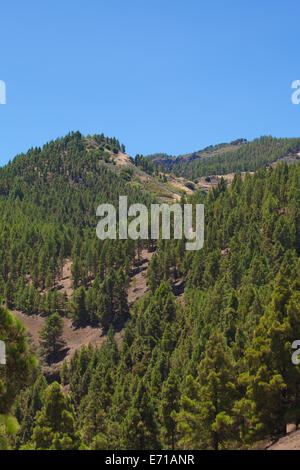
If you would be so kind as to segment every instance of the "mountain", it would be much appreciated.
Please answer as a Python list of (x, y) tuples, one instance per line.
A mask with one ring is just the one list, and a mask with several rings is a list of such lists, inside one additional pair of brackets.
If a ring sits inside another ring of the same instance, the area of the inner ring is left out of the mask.
[(294, 162), (300, 159), (300, 139), (279, 139), (271, 137), (262, 137), (251, 142), (247, 142), (246, 139), (239, 139), (230, 143), (207, 147), (201, 151), (196, 152), (187, 155), (175, 157), (170, 157), (162, 155), (146, 157), (156, 166), (164, 167), (173, 172), (175, 176), (192, 180), (197, 183), (200, 177), (209, 177), (213, 175), (225, 175), (230, 173), (255, 171), (264, 166), (268, 166), (276, 162), (281, 161)]
[(177, 157), (164, 154), (159, 154), (147, 155), (144, 157), (151, 161), (157, 166), (162, 166), (170, 170), (179, 165), (187, 164), (187, 165), (196, 160), (207, 157), (211, 157), (222, 154), (228, 152), (233, 152), (243, 145), (247, 143), (247, 140), (242, 138), (243, 139), (238, 139), (229, 143), (223, 143), (209, 146), (203, 149), (189, 154), (181, 155)]
[[(300, 365), (292, 361), (294, 341), (300, 339), (300, 164), (297, 160), (299, 139), (262, 138), (250, 143), (239, 142), (205, 150), (207, 155), (173, 167), (171, 173), (155, 165), (155, 158), (131, 158), (117, 139), (101, 135), (87, 136), (75, 132), (19, 156), (0, 170), (0, 294), (4, 299), (0, 312), (0, 339), (6, 343), (7, 365), (0, 365), (0, 449), (138, 449), (242, 449), (256, 447), (259, 441), (275, 439), (284, 434), (286, 425), (300, 422)], [(99, 240), (96, 235), (96, 210), (99, 203), (109, 202), (118, 205), (119, 195), (127, 195), (129, 204), (140, 202), (148, 207), (155, 202), (173, 202), (205, 205), (205, 243), (201, 250), (185, 251), (185, 240)], [(210, 180), (204, 192), (194, 180), (202, 172), (208, 172)], [(227, 172), (238, 166), (236, 174), (222, 178), (220, 168)]]

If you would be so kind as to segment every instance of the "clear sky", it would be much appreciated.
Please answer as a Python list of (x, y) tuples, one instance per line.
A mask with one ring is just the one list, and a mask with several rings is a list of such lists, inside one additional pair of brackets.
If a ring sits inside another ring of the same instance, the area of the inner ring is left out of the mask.
[(277, 136), (300, 136), (300, 107), (291, 103), (291, 82), (300, 78), (300, 0), (205, 0), (19, 0), (1, 2), (0, 17), (0, 79), (7, 83), (7, 105), (0, 105), (0, 163), (4, 164), (18, 153), (74, 130), (79, 130), (83, 133), (103, 133), (108, 136), (114, 136), (124, 143), (129, 154), (162, 152), (180, 154), (197, 150), (205, 146), (242, 137), (250, 139), (267, 134)]

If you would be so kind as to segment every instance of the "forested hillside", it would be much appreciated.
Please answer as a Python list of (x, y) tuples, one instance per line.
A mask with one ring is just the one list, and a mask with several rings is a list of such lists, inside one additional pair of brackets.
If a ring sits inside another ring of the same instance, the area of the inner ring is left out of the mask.
[[(89, 148), (88, 141), (77, 132), (65, 138), (31, 150), (25, 155), (18, 156), (13, 162), (0, 170), (0, 211), (1, 217), (0, 240), (0, 292), (8, 308), (15, 308), (29, 314), (41, 313), (46, 315), (58, 311), (63, 314), (72, 307), (66, 306), (67, 299), (56, 288), (56, 282), (62, 270), (65, 258), (72, 258), (72, 273), (75, 292), (72, 306), (73, 318), (78, 324), (89, 322), (106, 324), (105, 315), (101, 317), (95, 303), (101, 301), (95, 298), (100, 295), (99, 285), (106, 279), (118, 286), (118, 292), (122, 292), (122, 286), (126, 284), (126, 275), (135, 253), (132, 240), (121, 243), (117, 241), (102, 242), (95, 235), (96, 208), (100, 203), (107, 202), (117, 205), (119, 195), (127, 195), (129, 204), (135, 202), (150, 203), (151, 196), (143, 192), (133, 184), (128, 184), (131, 176), (125, 172), (119, 174), (109, 166), (110, 158), (109, 150), (118, 152), (119, 144), (116, 140), (95, 136), (102, 147), (95, 149)], [(90, 291), (90, 307), (88, 311), (79, 313), (76, 302), (93, 280), (93, 285)], [(119, 322), (116, 314), (115, 323)]]
[(240, 139), (229, 144), (221, 144), (209, 147), (201, 151), (181, 157), (153, 156), (148, 157), (152, 164), (165, 167), (169, 170), (172, 170), (176, 176), (182, 176), (188, 179), (196, 180), (200, 177), (205, 177), (213, 175), (223, 175), (234, 172), (245, 172), (256, 171), (263, 166), (267, 166), (290, 155), (294, 161), (300, 159), (300, 139), (279, 139), (265, 136), (250, 142)]
[[(272, 161), (300, 151), (300, 140), (264, 138), (242, 145), (237, 151), (194, 161), (186, 166), (173, 167), (173, 171), (190, 179), (205, 175), (237, 172), (230, 187), (222, 178), (217, 187), (206, 193), (195, 190), (181, 196), (180, 203), (205, 203), (205, 244), (200, 251), (185, 251), (185, 240), (134, 241), (130, 240), (100, 241), (96, 236), (96, 208), (102, 201), (118, 205), (118, 195), (127, 195), (129, 203), (141, 202), (148, 205), (156, 200), (154, 194), (143, 191), (133, 178), (132, 168), (118, 168), (113, 156), (125, 151), (118, 141), (100, 136), (86, 138), (79, 133), (75, 133), (22, 155), (0, 170), (0, 290), (4, 303), (0, 313), (0, 337), (9, 345), (7, 366), (0, 366), (0, 448), (41, 449), (237, 449), (255, 446), (260, 439), (275, 438), (283, 433), (287, 423), (300, 421), (300, 366), (292, 363), (292, 344), (300, 335), (300, 163), (266, 168)], [(51, 364), (63, 347), (62, 318), (71, 318), (76, 329), (86, 326), (101, 327), (105, 340), (100, 348), (90, 344), (76, 351), (72, 358), (64, 361), (56, 381), (46, 372), (45, 361)], [(131, 306), (127, 298), (130, 282), (142, 249), (154, 252), (146, 273), (148, 292)], [(33, 317), (47, 318), (39, 349), (27, 345), (23, 328), (6, 309), (17, 310)], [(57, 283), (66, 259), (71, 260), (73, 291), (70, 297), (60, 292)], [(257, 171), (242, 178), (238, 171)], [(146, 163), (141, 157), (136, 163), (141, 167)], [(115, 331), (121, 331), (121, 340), (116, 340)], [(143, 171), (156, 172), (151, 165)]]
[(222, 143), (215, 145), (211, 145), (201, 150), (188, 154), (184, 155), (174, 156), (168, 155), (164, 153), (159, 153), (147, 155), (146, 154), (145, 158), (157, 167), (165, 168), (171, 170), (175, 167), (185, 165), (185, 166), (197, 159), (202, 158), (215, 156), (235, 151), (242, 145), (243, 145), (248, 141), (245, 139), (238, 139), (229, 143)]

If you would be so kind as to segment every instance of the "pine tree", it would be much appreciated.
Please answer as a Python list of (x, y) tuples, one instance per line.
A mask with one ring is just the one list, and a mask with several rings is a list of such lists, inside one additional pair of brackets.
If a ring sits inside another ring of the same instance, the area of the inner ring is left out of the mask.
[(155, 420), (154, 411), (148, 392), (144, 384), (140, 382), (136, 393), (133, 399), (132, 404), (128, 411), (123, 424), (123, 440), (126, 449), (133, 450), (150, 450), (159, 448), (157, 424)]
[(177, 431), (176, 414), (179, 410), (179, 402), (180, 394), (178, 384), (178, 379), (172, 370), (167, 380), (163, 385), (160, 403), (160, 416), (162, 424), (162, 433), (165, 441), (168, 446), (173, 450), (175, 449), (175, 442)]
[(78, 450), (80, 446), (80, 437), (75, 428), (75, 412), (69, 396), (63, 393), (59, 384), (55, 382), (47, 388), (44, 393), (44, 405), (40, 412), (37, 413), (36, 424), (33, 433), (32, 440), (35, 450)]
[(11, 278), (9, 278), (5, 286), (5, 301), (6, 305), (8, 308), (12, 308), (13, 304), (14, 296), (14, 286), (13, 282)]
[(10, 312), (0, 307), (0, 340), (4, 342), (6, 347), (6, 365), (0, 365), (0, 415), (5, 415), (9, 413), (17, 395), (22, 388), (28, 383), (37, 365), (35, 357), (31, 354), (26, 340), (25, 329), (19, 320), (12, 316)]
[(63, 320), (58, 313), (53, 313), (50, 317), (46, 319), (46, 323), (43, 329), (39, 332), (40, 336), (40, 343), (42, 354), (46, 356), (48, 361), (56, 360), (59, 352), (65, 345), (65, 341), (62, 339), (63, 331)]
[[(285, 278), (279, 273), (275, 286), (271, 302), (261, 319), (255, 331), (255, 336), (251, 345), (246, 351), (239, 380), (240, 385), (244, 387), (244, 396), (235, 404), (235, 414), (241, 418), (240, 430), (242, 438), (247, 442), (252, 442), (267, 435), (277, 436), (284, 432), (289, 418), (293, 417), (292, 421), (297, 422), (300, 418), (300, 366), (293, 364), (291, 360), (292, 350), (291, 346), (295, 338), (300, 338), (300, 323), (299, 319), (300, 303), (299, 291), (295, 293)], [(299, 286), (298, 279), (294, 285)]]
[(73, 322), (76, 326), (83, 325), (87, 323), (89, 319), (89, 314), (86, 308), (86, 292), (84, 286), (80, 286), (74, 293), (71, 304), (71, 314)]
[(187, 381), (187, 390), (181, 399), (181, 410), (177, 415), (178, 427), (181, 437), (181, 445), (187, 445), (195, 449), (197, 448), (204, 449), (212, 448), (217, 451), (223, 443), (232, 436), (234, 421), (232, 415), (232, 409), (234, 401), (236, 397), (236, 383), (233, 362), (231, 355), (227, 348), (224, 336), (219, 333), (214, 333), (206, 345), (206, 351), (205, 358), (200, 362), (198, 376), (195, 381), (191, 376)]

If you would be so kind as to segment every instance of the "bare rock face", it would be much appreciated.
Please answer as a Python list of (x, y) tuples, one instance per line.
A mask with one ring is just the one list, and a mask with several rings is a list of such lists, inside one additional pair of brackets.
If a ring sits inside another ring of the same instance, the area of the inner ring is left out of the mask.
[(288, 434), (297, 430), (297, 425), (294, 423), (289, 423), (291, 424), (287, 424), (286, 427), (286, 434)]

